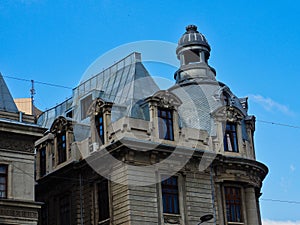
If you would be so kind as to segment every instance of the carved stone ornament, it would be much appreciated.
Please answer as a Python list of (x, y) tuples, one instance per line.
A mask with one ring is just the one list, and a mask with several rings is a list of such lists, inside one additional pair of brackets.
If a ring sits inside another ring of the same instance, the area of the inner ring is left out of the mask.
[(175, 224), (179, 225), (180, 223), (180, 217), (178, 216), (168, 215), (164, 215), (164, 223), (167, 224)]
[(228, 121), (231, 122), (240, 122), (244, 117), (242, 113), (237, 108), (229, 106), (224, 106), (219, 108), (213, 112), (212, 111), (212, 115), (217, 121), (224, 122)]
[(53, 133), (59, 133), (64, 130), (67, 131), (71, 131), (73, 130), (72, 126), (72, 122), (67, 120), (65, 117), (61, 116), (59, 116), (59, 117), (55, 119), (50, 129), (50, 132)]
[(175, 108), (175, 109), (182, 104), (181, 100), (174, 94), (170, 92), (166, 91), (158, 91), (152, 96), (157, 99), (158, 99), (158, 106), (165, 108)]
[(100, 98), (98, 98), (94, 100), (88, 110), (88, 115), (90, 116), (94, 115), (94, 116), (99, 114), (100, 113), (104, 113), (105, 110), (111, 110), (112, 104), (111, 102), (106, 102), (102, 99)]
[(0, 208), (0, 215), (12, 217), (31, 219), (38, 219), (38, 213), (37, 211), (27, 210), (20, 210), (9, 208)]
[(0, 148), (3, 149), (18, 151), (29, 152), (34, 152), (34, 139), (28, 136), (15, 134), (12, 133), (0, 132)]

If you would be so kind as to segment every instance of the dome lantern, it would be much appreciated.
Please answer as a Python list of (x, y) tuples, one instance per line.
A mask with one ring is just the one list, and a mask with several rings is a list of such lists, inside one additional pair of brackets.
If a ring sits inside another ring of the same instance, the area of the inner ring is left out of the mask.
[(210, 54), (211, 49), (209, 44), (204, 35), (198, 31), (196, 25), (188, 25), (186, 28), (186, 32), (182, 35), (178, 42), (176, 50), (177, 57), (180, 61), (180, 66), (179, 70), (175, 72), (174, 77), (177, 83), (181, 83), (181, 82), (189, 80), (197, 80), (197, 82), (201, 80), (210, 80), (215, 81), (216, 72), (215, 69), (208, 65), (208, 61)]

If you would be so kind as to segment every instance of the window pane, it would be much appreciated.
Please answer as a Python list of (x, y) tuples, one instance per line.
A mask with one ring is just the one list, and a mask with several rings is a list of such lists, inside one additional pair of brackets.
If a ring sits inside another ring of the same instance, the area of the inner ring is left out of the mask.
[(238, 152), (238, 141), (237, 137), (236, 124), (232, 123), (227, 123), (224, 137), (224, 149), (225, 151)]
[(57, 143), (58, 159), (58, 163), (62, 163), (62, 162), (66, 161), (66, 131), (61, 131), (61, 133), (57, 134)]
[(0, 198), (6, 198), (7, 196), (7, 187), (8, 167), (7, 165), (0, 165)]
[(103, 116), (102, 114), (98, 114), (95, 119), (96, 125), (95, 123), (96, 127), (97, 133), (99, 137), (101, 142), (100, 144), (104, 144), (104, 129)]
[(163, 211), (164, 213), (179, 214), (179, 210), (178, 183), (177, 177), (174, 176), (162, 181), (161, 185), (162, 189)]
[(40, 152), (40, 176), (44, 176), (46, 173), (46, 149), (45, 147), (41, 149)]
[(110, 217), (109, 212), (109, 200), (108, 185), (108, 181), (106, 180), (102, 180), (98, 185), (98, 200), (99, 218), (99, 222), (109, 218)]
[(230, 222), (242, 222), (241, 198), (240, 188), (232, 187), (225, 187), (225, 194), (227, 217), (227, 221)]
[(174, 140), (173, 129), (173, 124), (172, 111), (168, 109), (160, 108), (158, 108), (158, 120), (159, 138), (161, 139), (170, 140)]
[(70, 223), (70, 199), (69, 195), (68, 195), (61, 197), (59, 203), (60, 209), (59, 207), (60, 212), (59, 217), (60, 215), (60, 224), (63, 225), (69, 225)]

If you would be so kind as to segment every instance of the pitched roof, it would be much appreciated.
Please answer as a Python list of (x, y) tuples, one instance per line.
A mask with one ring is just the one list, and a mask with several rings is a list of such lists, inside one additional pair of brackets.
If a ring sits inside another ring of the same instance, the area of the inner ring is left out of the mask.
[(0, 111), (13, 112), (18, 112), (18, 109), (7, 86), (1, 73), (0, 74)]
[[(142, 63), (140, 53), (134, 52), (110, 67), (81, 83), (75, 88), (73, 90), (73, 97), (53, 108), (48, 110), (41, 115), (38, 120), (38, 124), (39, 124), (45, 127), (50, 127), (55, 118), (59, 116), (65, 116), (66, 112), (72, 108), (74, 109), (73, 120), (77, 121), (81, 121), (80, 111), (80, 103), (82, 99), (91, 94), (92, 94), (92, 99), (99, 97), (108, 102), (113, 102), (117, 108), (114, 109), (118, 111), (117, 106), (124, 106), (127, 110), (122, 109), (119, 113), (136, 118), (143, 118), (144, 116), (134, 108), (138, 101), (150, 96), (160, 89), (159, 88)], [(120, 118), (118, 117), (114, 119)]]

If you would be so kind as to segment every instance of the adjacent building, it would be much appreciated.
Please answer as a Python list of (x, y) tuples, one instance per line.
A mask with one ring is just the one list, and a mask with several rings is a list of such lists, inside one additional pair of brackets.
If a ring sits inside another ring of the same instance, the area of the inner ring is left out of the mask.
[(256, 160), (254, 145), (255, 117), (248, 114), (248, 105), (247, 98), (239, 98), (233, 94), (228, 86), (216, 80), (216, 71), (208, 63), (211, 49), (205, 37), (198, 31), (196, 26), (190, 25), (179, 40), (176, 52), (181, 67), (174, 74), (175, 81), (173, 86), (166, 90), (160, 90), (144, 66), (139, 53), (133, 53), (101, 72), (83, 82), (73, 90), (73, 97), (46, 111), (39, 117), (38, 124), (48, 129), (44, 136), (35, 142), (36, 152), (36, 200), (43, 203), (39, 224), (47, 225), (118, 224), (177, 224), (194, 225), (200, 222), (199, 218), (204, 215), (212, 215), (213, 219), (207, 222), (220, 225), (231, 224), (257, 225), (261, 223), (259, 204), (262, 182), (269, 171), (267, 167)]
[(35, 186), (34, 170), (35, 155), (34, 148), (34, 142), (38, 139), (43, 137), (43, 134), (46, 130), (34, 123), (34, 116), (26, 114), (18, 110), (4, 80), (2, 75), (0, 73), (0, 224), (11, 224), (34, 225), (38, 224), (38, 214), (42, 204), (35, 202), (34, 184)]

